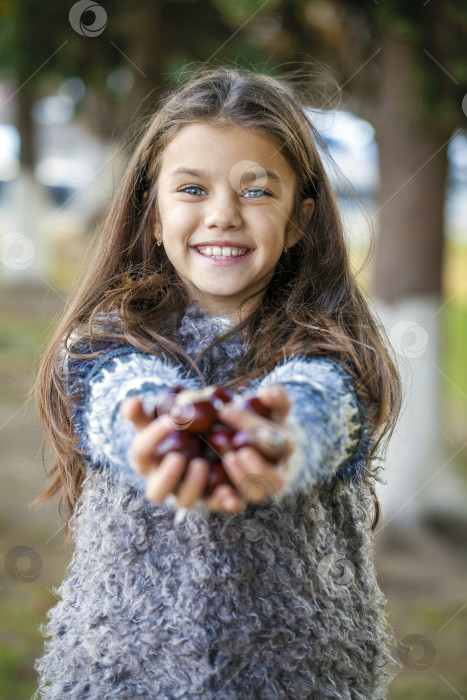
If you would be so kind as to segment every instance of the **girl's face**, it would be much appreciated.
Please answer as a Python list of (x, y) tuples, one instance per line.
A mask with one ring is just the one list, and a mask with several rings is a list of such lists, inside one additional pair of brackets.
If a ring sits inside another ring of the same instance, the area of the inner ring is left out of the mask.
[[(154, 235), (163, 242), (167, 255), (186, 287), (190, 298), (211, 315), (225, 315), (239, 322), (238, 307), (240, 301), (265, 285), (271, 277), (285, 245), (289, 248), (296, 244), (302, 234), (289, 219), (292, 211), (295, 177), (293, 170), (277, 148), (257, 131), (235, 126), (219, 128), (198, 123), (183, 128), (173, 137), (164, 151), (158, 183), (158, 208), (160, 219), (155, 222)], [(303, 202), (304, 215), (312, 216), (314, 200), (308, 199)], [(250, 303), (259, 303), (257, 297)]]

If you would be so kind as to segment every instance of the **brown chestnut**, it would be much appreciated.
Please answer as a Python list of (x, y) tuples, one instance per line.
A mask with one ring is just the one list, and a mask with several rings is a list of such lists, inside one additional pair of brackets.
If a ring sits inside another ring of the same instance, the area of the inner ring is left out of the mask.
[(203, 400), (203, 401), (188, 402), (188, 403), (177, 402), (170, 411), (170, 415), (175, 424), (189, 433), (196, 434), (202, 433), (210, 429), (217, 418), (217, 410), (210, 401)]
[[(180, 479), (177, 490), (182, 483), (191, 460), (198, 457), (205, 459), (210, 464), (203, 497), (210, 497), (219, 485), (226, 484), (234, 486), (223, 466), (221, 459), (229, 450), (237, 450), (244, 446), (251, 446), (258, 450), (267, 460), (272, 461), (254, 442), (254, 438), (248, 431), (236, 429), (221, 422), (218, 417), (218, 412), (224, 404), (234, 401), (234, 394), (229, 388), (217, 385), (200, 389), (184, 389), (180, 386), (168, 387), (159, 392), (153, 418), (157, 418), (168, 412), (176, 428), (154, 448), (154, 456), (160, 460), (170, 452), (178, 452), (184, 456), (187, 461), (185, 471)], [(249, 397), (239, 402), (236, 407), (244, 410), (248, 410), (267, 419), (271, 418), (273, 411), (262, 403), (259, 397)]]
[(217, 422), (215, 422), (206, 436), (207, 442), (217, 454), (222, 456), (227, 452), (232, 449), (231, 444), (232, 440), (235, 435), (235, 429), (229, 426)]
[(198, 436), (192, 435), (184, 431), (174, 430), (156, 445), (153, 452), (154, 456), (159, 459), (163, 459), (169, 452), (180, 452), (188, 461), (193, 458), (201, 456), (203, 450), (203, 446), (202, 442)]
[(216, 488), (220, 485), (225, 484), (233, 485), (223, 467), (221, 462), (215, 462), (210, 465), (208, 476), (205, 488), (203, 495), (206, 497), (211, 496)]
[(265, 418), (270, 419), (272, 415), (272, 409), (264, 405), (261, 400), (257, 397), (251, 397), (242, 400), (236, 407), (241, 409), (250, 411)]
[(211, 401), (215, 407), (218, 411), (224, 404), (232, 401), (234, 397), (233, 392), (229, 388), (220, 386), (216, 386), (214, 390), (211, 395)]

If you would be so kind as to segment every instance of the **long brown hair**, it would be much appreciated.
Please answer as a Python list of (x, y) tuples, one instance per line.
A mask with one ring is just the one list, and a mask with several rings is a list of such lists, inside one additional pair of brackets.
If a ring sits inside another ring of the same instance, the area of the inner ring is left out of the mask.
[[(297, 176), (291, 221), (302, 229), (303, 236), (279, 261), (270, 282), (258, 293), (262, 302), (223, 338), (242, 329), (249, 345), (230, 387), (239, 388), (272, 368), (287, 355), (296, 354), (329, 356), (351, 369), (358, 394), (364, 399), (374, 441), (364, 478), (373, 494), (379, 467), (371, 466), (384, 437), (386, 449), (401, 407), (401, 385), (392, 347), (381, 324), (377, 322), (350, 269), (348, 253), (336, 200), (315, 143), (324, 144), (294, 90), (285, 80), (248, 70), (223, 66), (195, 71), (184, 85), (168, 91), (161, 99), (129, 161), (118, 188), (108, 208), (89, 267), (75, 295), (70, 300), (43, 357), (33, 391), (46, 439), (55, 455), (50, 482), (34, 502), (41, 503), (58, 494), (66, 515), (66, 529), (80, 494), (85, 471), (84, 453), (79, 447), (72, 420), (72, 401), (67, 394), (61, 353), (73, 331), (97, 341), (119, 340), (159, 356), (161, 350), (176, 363), (184, 356), (197, 372), (196, 363), (170, 340), (159, 333), (161, 321), (173, 312), (178, 321), (189, 303), (188, 293), (163, 249), (156, 245), (153, 230), (154, 217), (157, 213), (157, 186), (162, 156), (170, 139), (182, 128), (197, 122), (221, 127), (233, 125), (256, 129), (278, 146)], [(120, 324), (111, 331), (96, 323), (96, 313), (116, 311)], [(316, 209), (308, 221), (301, 220), (300, 204), (307, 196), (316, 199)], [(375, 496), (376, 513), (371, 527), (376, 527), (380, 510)]]

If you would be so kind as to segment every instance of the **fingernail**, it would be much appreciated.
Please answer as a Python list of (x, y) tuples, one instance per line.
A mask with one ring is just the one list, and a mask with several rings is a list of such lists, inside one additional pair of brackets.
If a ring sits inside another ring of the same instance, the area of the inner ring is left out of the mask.
[(238, 466), (238, 461), (237, 457), (234, 453), (230, 452), (224, 456), (224, 460), (229, 466), (233, 466), (234, 468)]
[(280, 388), (276, 387), (270, 387), (269, 390), (270, 394), (275, 397), (279, 397), (281, 393), (281, 392)]
[(226, 418), (234, 418), (238, 417), (239, 413), (238, 409), (227, 407), (221, 409), (220, 414)]

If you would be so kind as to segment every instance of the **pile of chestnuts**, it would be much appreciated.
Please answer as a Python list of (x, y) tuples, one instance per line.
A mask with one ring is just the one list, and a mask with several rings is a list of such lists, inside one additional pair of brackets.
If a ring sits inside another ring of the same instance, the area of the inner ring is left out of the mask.
[[(198, 457), (204, 458), (209, 464), (209, 471), (203, 497), (209, 497), (220, 484), (233, 485), (222, 465), (222, 457), (229, 451), (252, 445), (271, 463), (278, 462), (263, 452), (259, 446), (252, 441), (251, 434), (244, 430), (237, 430), (221, 422), (218, 416), (218, 411), (224, 404), (233, 401), (234, 393), (226, 387), (215, 385), (199, 390), (184, 389), (180, 386), (168, 387), (159, 392), (153, 418), (169, 413), (174, 427), (171, 433), (160, 441), (154, 449), (154, 455), (160, 461), (170, 452), (180, 452), (187, 460), (186, 468), (177, 486), (181, 484), (191, 460)], [(251, 411), (260, 416), (270, 419), (273, 411), (263, 404), (258, 397), (249, 397), (235, 403), (236, 408)]]

